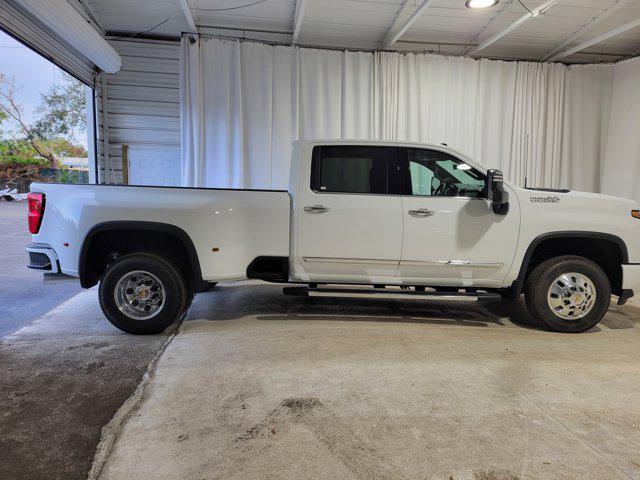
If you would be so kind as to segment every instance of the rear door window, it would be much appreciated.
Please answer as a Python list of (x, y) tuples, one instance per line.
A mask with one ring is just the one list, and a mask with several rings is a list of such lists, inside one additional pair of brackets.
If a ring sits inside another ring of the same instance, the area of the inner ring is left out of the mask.
[(320, 193), (386, 194), (390, 193), (389, 184), (389, 170), (394, 163), (395, 153), (395, 147), (330, 146), (316, 146), (313, 152), (311, 184), (311, 189)]

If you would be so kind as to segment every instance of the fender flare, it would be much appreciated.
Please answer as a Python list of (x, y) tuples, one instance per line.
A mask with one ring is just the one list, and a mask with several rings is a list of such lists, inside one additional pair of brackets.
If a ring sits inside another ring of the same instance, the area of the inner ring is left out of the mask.
[(584, 238), (609, 241), (615, 244), (619, 247), (623, 264), (628, 263), (628, 250), (625, 242), (619, 237), (615, 235), (600, 232), (582, 231), (558, 231), (556, 232), (550, 232), (540, 235), (532, 240), (526, 251), (522, 261), (519, 273), (517, 278), (513, 283), (511, 288), (513, 297), (517, 298), (522, 292), (529, 264), (534, 251), (543, 241), (560, 238)]
[(137, 230), (166, 233), (175, 236), (184, 246), (190, 260), (193, 278), (196, 291), (205, 283), (202, 278), (201, 268), (196, 249), (190, 236), (182, 229), (174, 225), (159, 222), (137, 221), (107, 221), (95, 225), (88, 231), (83, 240), (78, 262), (78, 268), (80, 283), (83, 288), (89, 288), (94, 285), (88, 278), (87, 265), (88, 261), (89, 247), (94, 237), (99, 234), (107, 231), (122, 230)]

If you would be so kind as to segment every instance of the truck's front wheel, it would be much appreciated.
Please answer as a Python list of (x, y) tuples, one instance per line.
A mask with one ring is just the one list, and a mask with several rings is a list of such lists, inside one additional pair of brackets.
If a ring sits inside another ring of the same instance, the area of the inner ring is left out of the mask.
[(606, 315), (610, 302), (611, 292), (609, 279), (603, 270), (595, 263), (583, 257), (575, 256), (560, 256), (546, 261), (537, 266), (529, 275), (525, 288), (525, 298), (527, 307), (532, 316), (540, 321), (547, 329), (558, 332), (577, 333), (585, 331), (596, 325)]
[(188, 290), (183, 276), (175, 266), (167, 260), (159, 256), (151, 254), (130, 254), (121, 258), (106, 271), (101, 280), (99, 288), (99, 300), (104, 314), (113, 325), (126, 332), (136, 334), (149, 334), (160, 333), (184, 312), (188, 298)]

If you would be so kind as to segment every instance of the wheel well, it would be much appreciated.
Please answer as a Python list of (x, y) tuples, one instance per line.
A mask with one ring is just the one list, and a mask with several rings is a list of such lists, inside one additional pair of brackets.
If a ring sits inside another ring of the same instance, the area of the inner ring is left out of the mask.
[(157, 254), (172, 261), (182, 272), (190, 286), (192, 291), (199, 291), (204, 285), (201, 274), (200, 266), (194, 246), (187, 234), (181, 229), (169, 225), (141, 222), (111, 222), (94, 227), (85, 238), (80, 255), (79, 266), (80, 283), (85, 289), (97, 284), (107, 267), (119, 257), (132, 253), (141, 252)]
[(248, 267), (247, 270), (247, 278), (264, 280), (265, 281), (277, 283), (284, 283), (288, 282), (289, 276), (289, 268), (288, 257), (261, 256), (254, 259)]
[(619, 295), (622, 290), (622, 264), (626, 262), (626, 247), (621, 240), (613, 236), (600, 237), (580, 236), (569, 236), (556, 236), (544, 239), (536, 243), (527, 255), (523, 264), (524, 273), (521, 277), (520, 290), (529, 273), (537, 266), (551, 258), (564, 255), (576, 255), (584, 257), (599, 265), (607, 275), (610, 281), (612, 293)]

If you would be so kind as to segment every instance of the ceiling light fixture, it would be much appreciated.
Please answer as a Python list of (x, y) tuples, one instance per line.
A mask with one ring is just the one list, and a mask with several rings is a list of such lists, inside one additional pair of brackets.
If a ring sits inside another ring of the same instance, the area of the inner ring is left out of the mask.
[(480, 9), (489, 8), (494, 6), (499, 3), (499, 0), (466, 0), (465, 5), (467, 8), (474, 9)]

